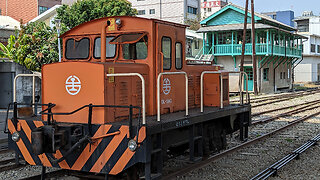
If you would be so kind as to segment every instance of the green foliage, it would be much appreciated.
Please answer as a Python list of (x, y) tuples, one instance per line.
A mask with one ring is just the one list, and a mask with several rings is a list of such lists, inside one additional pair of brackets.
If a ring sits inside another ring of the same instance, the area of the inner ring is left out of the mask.
[(8, 42), (7, 46), (6, 46), (1, 43), (0, 44), (0, 58), (9, 58), (7, 59), (12, 60), (16, 59), (15, 54), (15, 50), (14, 46), (15, 42), (15, 36), (11, 35), (9, 39), (8, 38)]
[(22, 26), (17, 39), (14, 46), (15, 48), (15, 57), (14, 61), (20, 64), (33, 71), (40, 71), (42, 65), (50, 63), (57, 62), (58, 60), (57, 34), (55, 29), (52, 29), (43, 22), (37, 23), (39, 22), (34, 22), (26, 25), (27, 26)]
[(184, 22), (185, 24), (190, 26), (189, 29), (192, 30), (196, 31), (201, 27), (200, 22), (200, 16), (199, 13), (195, 19), (191, 19), (187, 18), (183, 21), (186, 21)]
[(78, 25), (91, 20), (103, 17), (114, 16), (133, 16), (137, 14), (137, 10), (131, 8), (131, 4), (126, 0), (83, 0), (75, 3), (71, 6), (64, 5), (57, 9), (57, 18), (69, 28), (72, 28)]

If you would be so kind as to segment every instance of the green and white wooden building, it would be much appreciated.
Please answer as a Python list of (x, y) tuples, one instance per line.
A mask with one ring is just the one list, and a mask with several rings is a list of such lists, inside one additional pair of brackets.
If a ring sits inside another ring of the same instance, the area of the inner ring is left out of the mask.
[[(255, 24), (255, 35), (257, 74), (258, 92), (263, 93), (271, 93), (278, 90), (291, 88), (292, 84), (292, 78), (293, 64), (302, 60), (302, 40), (303, 36), (296, 34), (296, 29), (292, 27), (277, 21), (267, 16), (257, 13), (254, 14)], [(239, 71), (239, 67), (241, 58), (243, 27), (245, 11), (242, 7), (229, 3), (229, 4), (209, 17), (201, 21), (201, 27), (197, 32), (203, 34), (203, 47), (199, 55), (195, 56), (200, 60), (213, 59), (215, 64), (220, 64), (225, 70), (234, 71)], [(252, 52), (251, 29), (251, 14), (249, 10), (248, 15), (248, 23), (246, 39), (245, 54), (244, 68), (249, 77), (248, 88), (249, 92), (253, 90), (253, 71)], [(239, 79), (230, 77), (231, 87), (237, 83), (232, 81), (237, 81)]]

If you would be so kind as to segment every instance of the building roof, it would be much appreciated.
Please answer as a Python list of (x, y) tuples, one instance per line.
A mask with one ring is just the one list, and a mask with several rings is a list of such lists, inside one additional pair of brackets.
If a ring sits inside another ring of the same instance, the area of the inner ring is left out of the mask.
[(20, 22), (8, 16), (1, 16), (0, 14), (0, 29), (12, 30), (19, 29), (20, 29)]
[(186, 36), (188, 37), (200, 39), (203, 39), (203, 37), (195, 31), (188, 29), (186, 29)]
[[(242, 25), (244, 24), (226, 24), (226, 25), (208, 26), (202, 27), (196, 32), (198, 33), (207, 32), (224, 31), (242, 30), (244, 26)], [(255, 23), (255, 28), (258, 29), (271, 29), (275, 27), (269, 25), (258, 23), (256, 25)], [(247, 29), (250, 30), (252, 26), (250, 25), (252, 24), (247, 24)]]
[[(197, 32), (197, 33), (210, 32), (228, 31), (232, 31), (243, 30), (243, 24), (225, 24), (227, 25), (209, 26), (201, 27)], [(255, 25), (255, 29), (274, 29), (288, 33), (294, 34), (295, 35), (300, 37), (304, 39), (307, 39), (307, 37), (303, 35), (295, 33), (291, 33), (292, 32), (281, 29), (280, 28), (265, 24), (257, 23)], [(247, 29), (250, 30), (252, 26), (250, 25), (252, 24), (247, 24)]]
[[(280, 22), (266, 15), (264, 15), (256, 12), (254, 13), (255, 17), (255, 20), (259, 21), (264, 24), (269, 24), (273, 26), (278, 26), (285, 29), (286, 30), (292, 31), (296, 31), (296, 29), (290, 26)], [(228, 5), (218, 11), (207, 18), (205, 20), (201, 21), (201, 24), (204, 25), (209, 21), (216, 16), (229, 9), (232, 9), (237, 11), (243, 14), (245, 14), (245, 8), (242, 7), (234, 4), (232, 3), (228, 3)], [(251, 17), (251, 12), (252, 11), (248, 10), (248, 18)]]
[(62, 6), (63, 5), (56, 5), (52, 7), (38, 16), (28, 22), (44, 21), (49, 18), (55, 15), (56, 13), (56, 9)]

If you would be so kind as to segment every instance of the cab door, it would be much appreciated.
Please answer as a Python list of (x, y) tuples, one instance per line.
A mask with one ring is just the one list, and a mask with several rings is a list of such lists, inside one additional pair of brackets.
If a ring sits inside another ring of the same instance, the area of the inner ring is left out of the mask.
[[(157, 23), (156, 27), (157, 29), (157, 57), (156, 61), (157, 67), (157, 72), (156, 77), (163, 72), (172, 72), (181, 71), (182, 65), (182, 61), (180, 66), (177, 60), (176, 62), (177, 57), (182, 59), (182, 55), (183, 39), (180, 38), (184, 36), (184, 32), (179, 35), (179, 31), (185, 28), (181, 28), (170, 25)], [(186, 109), (185, 108), (185, 79), (184, 75), (162, 75), (160, 82), (160, 99), (161, 113), (167, 113)]]

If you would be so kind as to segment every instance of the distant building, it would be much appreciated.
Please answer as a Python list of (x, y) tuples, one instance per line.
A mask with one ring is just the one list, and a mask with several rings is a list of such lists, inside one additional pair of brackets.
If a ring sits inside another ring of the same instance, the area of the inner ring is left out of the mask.
[(9, 39), (10, 35), (14, 35), (15, 33), (15, 29), (20, 29), (20, 23), (16, 20), (8, 16), (0, 16), (0, 42), (4, 44), (5, 45), (7, 45), (8, 37)]
[[(253, 72), (252, 49), (252, 44), (255, 43), (256, 47), (257, 81), (258, 87), (257, 91), (263, 93), (271, 93), (280, 90), (292, 88), (292, 81), (293, 61), (301, 60), (302, 56), (301, 44), (303, 36), (293, 33), (297, 29), (273, 19), (268, 16), (257, 13), (254, 13), (256, 33), (256, 41), (252, 43), (251, 36), (251, 24), (248, 24), (248, 29), (245, 41), (246, 43), (244, 65), (244, 70), (248, 75), (248, 90), (253, 91), (253, 85), (254, 79)], [(199, 60), (206, 59), (213, 59), (215, 63), (221, 65), (222, 68), (229, 71), (239, 71), (240, 60), (242, 50), (244, 19), (245, 13), (244, 8), (231, 3), (207, 18), (201, 22), (202, 27), (197, 32), (203, 34), (203, 44), (202, 55)], [(236, 91), (236, 86), (239, 80), (238, 76), (230, 76), (230, 86), (231, 90)], [(250, 23), (252, 14), (249, 10), (248, 17), (248, 23)]]
[(61, 4), (61, 0), (1, 0), (0, 3), (0, 10), (1, 14), (0, 15), (9, 16), (13, 18), (18, 21), (22, 21), (22, 23), (26, 23), (40, 14), (44, 12), (54, 6), (54, 5)]
[(280, 22), (290, 26), (293, 27), (294, 27), (294, 12), (290, 10), (286, 10), (288, 11), (281, 11), (271, 12), (261, 13), (268, 16)]
[(54, 20), (57, 15), (57, 11), (56, 10), (60, 7), (62, 6), (60, 5), (56, 5), (54, 6), (45, 12), (43, 13), (31, 20), (28, 22), (44, 22), (44, 23), (52, 28), (54, 25), (55, 27)]
[(228, 0), (201, 0), (201, 18), (202, 20), (210, 16), (214, 13), (221, 9), (223, 7), (228, 4)]
[(201, 55), (198, 53), (202, 53), (199, 51), (202, 49), (203, 43), (203, 38), (200, 33), (196, 33), (196, 31), (191, 31), (193, 30), (186, 29), (186, 56), (188, 59), (192, 59), (196, 57), (197, 55)]
[(295, 73), (295, 82), (313, 82), (320, 81), (320, 16), (313, 15), (312, 11), (306, 11), (300, 16), (295, 18), (294, 20), (297, 24), (298, 34), (303, 35), (309, 39), (303, 42), (303, 61), (296, 63)]
[(164, 0), (166, 1), (158, 0), (130, 0), (128, 1), (132, 3), (132, 7), (138, 10), (138, 17), (154, 18), (157, 19), (173, 22), (183, 24), (185, 23), (185, 20), (189, 19), (193, 20), (197, 19), (200, 13), (200, 0), (186, 0), (182, 1), (172, 0)]

